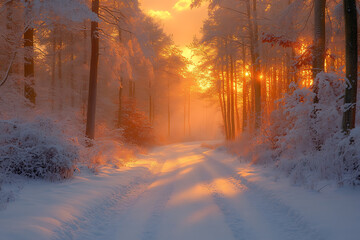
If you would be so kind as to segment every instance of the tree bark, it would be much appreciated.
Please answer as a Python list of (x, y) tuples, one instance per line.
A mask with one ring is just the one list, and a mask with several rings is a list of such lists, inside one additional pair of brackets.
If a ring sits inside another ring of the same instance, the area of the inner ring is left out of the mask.
[(251, 14), (251, 4), (250, 0), (247, 0), (246, 3), (248, 22), (248, 28), (250, 39), (250, 50), (252, 69), (252, 87), (251, 92), (253, 96), (253, 101), (252, 106), (254, 106), (255, 114), (255, 129), (259, 129), (261, 124), (261, 93), (260, 70), (259, 47), (258, 40), (258, 36), (257, 13), (257, 0), (253, 0), (253, 10)]
[(168, 120), (168, 137), (170, 137), (171, 131), (170, 133), (171, 121), (170, 106), (170, 81), (168, 77), (167, 82), (167, 97), (168, 99), (167, 104)]
[[(87, 84), (87, 75), (84, 71), (83, 76), (81, 90), (81, 99), (80, 99), (82, 103), (82, 114), (85, 121), (86, 118), (86, 102)], [(88, 59), (87, 48), (86, 49), (87, 43), (87, 30), (86, 25), (84, 22), (83, 40), (84, 47), (83, 56), (83, 66), (85, 67), (87, 64)]]
[(184, 109), (183, 116), (183, 134), (185, 138), (186, 135), (186, 114), (187, 110), (186, 112), (187, 101), (186, 90), (186, 86), (184, 89), (184, 106), (183, 111)]
[(235, 101), (234, 84), (235, 83), (234, 78), (234, 68), (233, 59), (231, 55), (229, 56), (230, 64), (230, 86), (231, 84), (230, 93), (231, 111), (231, 130), (232, 128), (231, 135), (231, 140), (234, 140), (235, 138)]
[(344, 0), (345, 29), (346, 55), (346, 70), (347, 86), (345, 92), (345, 96), (344, 100), (345, 106), (345, 110), (343, 114), (342, 128), (345, 133), (348, 133), (350, 129), (354, 129), (355, 125), (356, 107), (357, 95), (358, 56), (357, 28), (357, 17), (356, 0)]
[(313, 65), (312, 69), (313, 73), (313, 79), (314, 83), (313, 90), (315, 94), (314, 103), (318, 103), (319, 99), (318, 98), (318, 82), (316, 79), (317, 74), (324, 71), (325, 55), (325, 12), (326, 0), (315, 0), (314, 5), (315, 26), (314, 27), (314, 40), (313, 61)]
[(52, 47), (51, 66), (51, 85), (50, 89), (51, 99), (51, 109), (54, 113), (55, 109), (55, 77), (56, 59), (56, 28), (54, 28), (52, 32)]
[(221, 86), (222, 90), (222, 100), (223, 104), (224, 118), (224, 127), (226, 139), (229, 139), (228, 119), (228, 111), (226, 105), (226, 99), (225, 94), (226, 96), (225, 84), (226, 78), (225, 80), (224, 71), (224, 62), (222, 62), (221, 65), (221, 74), (222, 82)]
[(119, 100), (118, 111), (118, 118), (117, 127), (120, 128), (122, 123), (122, 95), (123, 85), (123, 81), (121, 77), (119, 89), (119, 94), (118, 98), (119, 96), (118, 102)]
[[(227, 117), (227, 123), (228, 135), (228, 139), (226, 140), (231, 140), (232, 135), (231, 120), (231, 105), (230, 88), (230, 82), (229, 65), (229, 61), (228, 56), (225, 57), (226, 71), (226, 99)], [(226, 45), (227, 47), (227, 44)]]
[(253, 62), (254, 72), (253, 70), (254, 78), (253, 76), (254, 81), (254, 85), (255, 105), (255, 129), (259, 129), (261, 126), (261, 87), (260, 70), (261, 66), (260, 65), (260, 57), (259, 50), (260, 52), (259, 45), (258, 33), (257, 14), (257, 0), (253, 0), (253, 28), (254, 26), (253, 33), (253, 41), (254, 47)]
[(152, 110), (153, 112), (152, 105), (153, 105), (152, 102), (153, 101), (152, 96), (152, 82), (150, 77), (149, 79), (149, 118), (150, 124), (153, 124), (152, 119)]
[[(13, 29), (13, 25), (14, 23), (13, 18), (13, 14), (14, 2), (15, 1), (11, 0), (6, 3), (7, 14), (6, 17), (7, 20), (6, 25), (7, 32), (6, 35), (6, 41), (8, 50), (8, 54), (7, 55), (8, 59), (11, 59), (13, 54), (12, 52), (13, 44), (13, 33), (14, 35)], [(12, 68), (10, 68), (9, 70), (9, 74), (10, 76), (12, 72)]]
[[(58, 76), (59, 88), (61, 88), (57, 91), (60, 91), (60, 95), (63, 96), (64, 94), (64, 83), (62, 77), (62, 47), (63, 43), (62, 36), (62, 32), (60, 28), (60, 26), (58, 29), (59, 39), (57, 52), (58, 56)], [(61, 112), (63, 108), (64, 97), (60, 97), (59, 102), (59, 112)]]
[(247, 104), (247, 92), (248, 92), (247, 88), (246, 69), (246, 63), (245, 65), (246, 59), (246, 55), (245, 42), (243, 38), (242, 41), (242, 52), (243, 70), (243, 89), (242, 98), (243, 102), (242, 115), (242, 132), (244, 132), (247, 126), (247, 108), (246, 110)]
[[(99, 56), (99, 44), (98, 21), (91, 21), (91, 53), (90, 74), (89, 83), (88, 106), (87, 117), (86, 132), (86, 136), (90, 139), (95, 139), (95, 125), (96, 105), (97, 83), (98, 66)], [(98, 17), (99, 13), (99, 0), (92, 0), (92, 10)]]
[(191, 89), (189, 86), (188, 102), (188, 135), (191, 136)]
[(71, 107), (74, 108), (75, 106), (75, 88), (74, 71), (74, 58), (75, 60), (74, 53), (74, 40), (73, 33), (70, 33), (70, 52), (71, 50), (70, 57), (71, 62), (70, 65), (70, 78), (71, 96)]
[(24, 59), (24, 71), (25, 83), (24, 94), (25, 98), (29, 100), (31, 103), (35, 105), (36, 101), (36, 93), (34, 87), (35, 83), (34, 74), (34, 28), (30, 25), (32, 25), (32, 6), (31, 1), (27, 0), (26, 0), (25, 19), (27, 25), (28, 23), (28, 26), (26, 26), (26, 30), (24, 34), (24, 46), (25, 50)]
[(235, 136), (237, 136), (240, 132), (240, 118), (239, 114), (238, 97), (238, 82), (237, 65), (235, 60), (234, 62), (234, 73), (235, 91), (235, 107), (236, 127)]

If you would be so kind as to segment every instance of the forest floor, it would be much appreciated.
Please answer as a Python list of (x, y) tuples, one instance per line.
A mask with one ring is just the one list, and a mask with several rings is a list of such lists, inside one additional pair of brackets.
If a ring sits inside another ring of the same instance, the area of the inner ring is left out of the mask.
[(59, 183), (48, 183), (40, 181), (26, 183), (16, 195), (15, 200), (0, 212), (0, 238), (4, 240), (58, 239), (109, 240), (115, 239), (132, 240), (185, 240), (226, 240), (239, 239), (250, 240), (254, 239), (265, 240), (300, 239), (313, 240), (317, 239), (336, 240), (359, 239), (360, 233), (360, 193), (359, 189), (347, 187), (339, 188), (325, 185), (323, 189), (311, 190), (291, 184), (289, 179), (276, 173), (275, 170), (240, 162), (236, 157), (228, 154), (221, 148), (215, 149), (205, 148), (199, 143), (184, 143), (155, 148), (147, 155), (141, 156), (127, 167), (119, 169), (103, 168), (96, 176), (84, 170), (73, 179)]

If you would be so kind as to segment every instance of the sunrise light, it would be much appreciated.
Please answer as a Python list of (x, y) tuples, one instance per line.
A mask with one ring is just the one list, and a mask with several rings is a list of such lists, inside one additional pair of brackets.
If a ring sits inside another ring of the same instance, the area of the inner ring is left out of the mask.
[(192, 0), (180, 0), (174, 5), (173, 9), (178, 11), (182, 11), (190, 9), (190, 7)]
[(172, 17), (171, 13), (167, 11), (155, 10), (149, 10), (148, 13), (149, 16), (153, 17), (158, 19), (165, 20), (172, 18)]
[(360, 171), (359, 64), (359, 0), (328, 1), (324, 0), (1, 0), (0, 8), (0, 240), (56, 239), (61, 240), (119, 240), (335, 240), (360, 239)]

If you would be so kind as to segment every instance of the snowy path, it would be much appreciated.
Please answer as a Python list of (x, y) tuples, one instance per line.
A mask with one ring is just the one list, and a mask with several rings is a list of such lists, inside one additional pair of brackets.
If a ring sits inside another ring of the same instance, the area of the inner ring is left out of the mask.
[[(141, 186), (134, 186), (136, 193), (125, 191), (113, 208), (110, 214), (104, 211), (106, 220), (99, 221), (99, 216), (94, 215), (93, 224), (83, 225), (84, 228), (74, 232), (68, 239), (116, 239), (163, 240), (204, 239), (208, 240), (231, 239), (312, 239), (329, 239), (328, 235), (324, 236), (303, 219), (299, 213), (276, 198), (274, 194), (263, 189), (248, 181), (245, 176), (238, 174), (236, 168), (224, 161), (224, 157), (231, 158), (225, 154), (218, 154), (211, 150), (202, 148), (197, 144), (180, 144), (160, 148), (152, 154), (151, 159), (155, 159), (160, 161), (155, 178)], [(131, 204), (125, 203), (124, 199), (131, 199)], [(69, 233), (69, 227), (62, 230)], [(64, 235), (59, 235), (62, 240)]]
[[(241, 239), (278, 240), (355, 239), (360, 233), (356, 226), (360, 219), (360, 208), (358, 202), (360, 195), (358, 190), (347, 195), (346, 190), (321, 193), (292, 186), (286, 182), (277, 179), (269, 181), (269, 177), (263, 176), (266, 172), (262, 169), (238, 163), (235, 158), (222, 151), (203, 148), (197, 143), (186, 143), (157, 148), (150, 155), (138, 161), (132, 168), (135, 169), (145, 164), (152, 166), (150, 175), (143, 170), (129, 179), (102, 196), (93, 204), (89, 204), (78, 214), (66, 221), (60, 221), (52, 231), (51, 239), (64, 240), (70, 239), (93, 240), (105, 239), (144, 240), (203, 240), (224, 240)], [(342, 223), (338, 222), (336, 218), (341, 219)], [(39, 235), (36, 239), (42, 239)]]

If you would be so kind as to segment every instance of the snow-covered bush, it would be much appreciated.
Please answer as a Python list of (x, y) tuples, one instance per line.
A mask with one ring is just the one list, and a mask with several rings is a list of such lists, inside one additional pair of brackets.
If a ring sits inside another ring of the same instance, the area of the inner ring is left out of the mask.
[(75, 163), (78, 158), (78, 151), (74, 144), (67, 140), (59, 128), (49, 119), (38, 118), (30, 122), (19, 120), (0, 120), (0, 174), (5, 177), (11, 174), (16, 174), (32, 178), (39, 178), (51, 180), (59, 180), (65, 178), (71, 177), (74, 171)]
[(343, 133), (341, 129), (343, 100), (345, 85), (344, 81), (337, 75), (334, 74), (318, 73), (319, 93), (318, 92), (319, 103), (313, 104), (314, 94), (312, 89), (293, 86), (293, 91), (282, 98), (279, 103), (279, 108), (273, 112), (268, 125), (263, 127), (261, 133), (252, 143), (251, 159), (256, 163), (262, 163), (273, 164), (291, 177), (295, 182), (314, 187), (317, 182), (324, 179), (336, 181), (339, 184), (360, 184), (360, 149), (358, 145), (360, 141), (360, 127), (355, 128), (348, 136)]
[(124, 142), (141, 146), (146, 146), (150, 145), (154, 143), (153, 129), (146, 115), (136, 107), (136, 102), (131, 99), (124, 101), (124, 106), (122, 114), (121, 127), (122, 131), (122, 135), (124, 139)]

